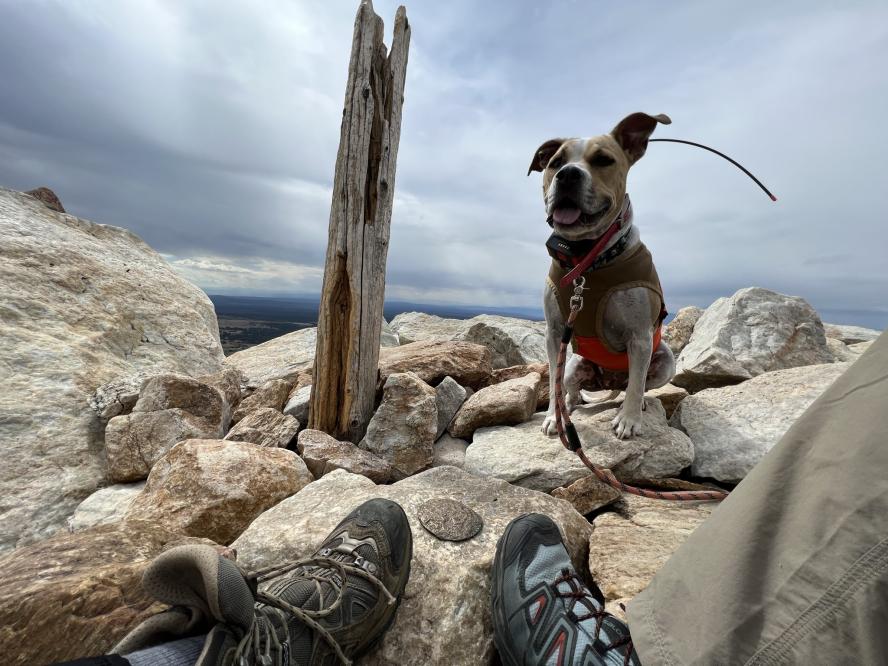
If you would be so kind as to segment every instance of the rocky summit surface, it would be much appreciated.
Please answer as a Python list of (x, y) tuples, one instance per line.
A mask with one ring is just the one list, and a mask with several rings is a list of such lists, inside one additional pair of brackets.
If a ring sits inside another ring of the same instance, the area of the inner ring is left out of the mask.
[[(46, 192), (31, 196), (0, 189), (0, 448), (5, 460), (0, 485), (0, 653), (4, 664), (48, 663), (104, 652), (136, 623), (162, 608), (141, 590), (138, 580), (151, 558), (177, 542), (203, 540), (250, 570), (309, 555), (347, 513), (370, 497), (388, 497), (404, 506), (415, 538), (411, 576), (392, 628), (360, 664), (485, 664), (495, 660), (489, 607), (490, 572), (498, 538), (511, 520), (526, 512), (543, 512), (556, 520), (580, 576), (594, 575), (614, 613), (644, 588), (674, 550), (718, 507), (704, 502), (674, 503), (627, 497), (595, 478), (576, 455), (540, 430), (549, 400), (544, 323), (484, 314), (465, 321), (404, 312), (383, 328), (374, 412), (361, 442), (341, 442), (323, 431), (308, 430), (317, 329), (303, 329), (222, 358), (213, 306), (203, 293), (177, 276), (160, 256), (129, 232), (68, 216)], [(671, 384), (647, 392), (640, 435), (620, 441), (611, 428), (622, 399), (606, 394), (588, 394), (571, 415), (587, 457), (628, 483), (664, 489), (698, 489), (714, 480), (728, 486), (741, 480), (809, 405), (853, 362), (864, 363), (878, 331), (823, 322), (805, 300), (754, 286), (717, 300), (708, 308), (683, 308), (666, 329), (666, 340), (677, 355), (678, 373)], [(437, 526), (467, 527), (464, 542), (442, 540), (422, 526), (432, 501)]]
[(0, 447), (5, 462), (0, 473), (0, 552), (50, 535), (63, 525), (79, 503), (106, 480), (103, 423), (87, 402), (98, 386), (127, 375), (170, 371), (196, 375), (218, 371), (223, 358), (214, 308), (206, 295), (174, 272), (161, 256), (128, 230), (92, 222), (52, 210), (35, 197), (0, 188), (0, 382)]
[[(489, 606), (491, 568), (497, 542), (508, 522), (524, 513), (536, 512), (548, 514), (560, 527), (576, 566), (583, 567), (591, 525), (567, 502), (493, 478), (473, 475), (448, 466), (435, 468), (390, 485), (376, 485), (365, 477), (335, 470), (263, 514), (232, 544), (241, 563), (253, 569), (278, 564), (291, 558), (308, 556), (346, 514), (364, 501), (377, 496), (394, 500), (404, 508), (410, 522), (414, 542), (410, 577), (395, 620), (378, 649), (362, 660), (361, 664), (396, 665), (420, 663), (469, 665), (489, 663), (492, 655), (492, 628)], [(465, 542), (440, 541), (420, 525), (418, 508), (431, 499), (452, 498), (480, 515), (483, 523), (480, 533)]]

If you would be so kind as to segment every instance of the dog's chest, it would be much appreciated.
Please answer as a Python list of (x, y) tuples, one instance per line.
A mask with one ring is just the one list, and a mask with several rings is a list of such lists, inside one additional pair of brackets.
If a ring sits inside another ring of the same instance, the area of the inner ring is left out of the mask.
[[(628, 289), (641, 288), (649, 290), (650, 323), (654, 328), (659, 322), (664, 306), (661, 285), (650, 253), (643, 243), (639, 243), (636, 247), (613, 263), (587, 272), (582, 306), (574, 325), (574, 351), (579, 351), (583, 346), (583, 339), (597, 339), (610, 353), (618, 353), (607, 344), (604, 329), (604, 316), (609, 300)], [(569, 270), (553, 260), (548, 277), (548, 282), (556, 297), (561, 314), (565, 321), (570, 313), (570, 299), (573, 294), (573, 286), (561, 287), (559, 283)]]

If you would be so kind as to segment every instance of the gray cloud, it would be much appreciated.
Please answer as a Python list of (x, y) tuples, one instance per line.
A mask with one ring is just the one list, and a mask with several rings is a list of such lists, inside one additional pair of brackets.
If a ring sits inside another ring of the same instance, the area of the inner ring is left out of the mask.
[[(831, 3), (681, 3), (477, 2), (407, 3), (413, 29), (386, 291), (393, 298), (492, 305), (536, 305), (548, 262), (538, 177), (523, 176), (534, 147), (551, 136), (607, 132), (626, 112), (667, 112), (675, 123), (657, 134), (710, 143), (749, 166), (780, 198), (774, 205), (740, 172), (712, 155), (682, 146), (655, 143), (629, 176), (638, 225), (655, 256), (671, 308), (708, 302), (753, 284), (803, 296), (820, 309), (884, 328), (887, 324), (888, 263), (883, 256), (887, 241), (881, 129), (888, 79), (880, 63), (888, 61), (888, 8), (875, 2), (837, 8)], [(0, 184), (21, 189), (48, 184), (73, 214), (133, 229), (187, 276), (212, 293), (298, 294), (318, 290), (355, 3), (315, 3), (272, 0), (248, 4), (189, 2), (132, 3), (0, 2), (4, 18), (0, 25)], [(396, 3), (375, 2), (377, 11), (390, 24)]]

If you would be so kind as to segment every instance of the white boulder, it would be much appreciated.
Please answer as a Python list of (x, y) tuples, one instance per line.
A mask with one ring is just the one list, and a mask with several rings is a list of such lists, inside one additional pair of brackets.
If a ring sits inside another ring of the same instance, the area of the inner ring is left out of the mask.
[(828, 347), (821, 320), (812, 307), (801, 298), (781, 294), (762, 288), (752, 287), (739, 290), (729, 298), (720, 298), (708, 308), (695, 325), (692, 336), (677, 359), (675, 376), (672, 383), (692, 391), (710, 387), (734, 384), (773, 370), (822, 363), (832, 363), (834, 358)]
[(799, 367), (765, 373), (739, 385), (704, 390), (689, 396), (681, 402), (672, 417), (671, 424), (687, 433), (694, 445), (695, 455), (691, 473), (696, 476), (713, 478), (727, 482), (736, 482), (742, 479), (774, 445), (792, 424), (829, 385), (849, 367), (848, 362)]
[(214, 308), (207, 296), (172, 270), (162, 257), (129, 230), (95, 223), (54, 211), (28, 195), (0, 188), (0, 383), (0, 451), (5, 462), (0, 473), (0, 494), (5, 498), (0, 513), (0, 551), (47, 537), (64, 524), (79, 503), (104, 483), (103, 424), (88, 402), (100, 385), (144, 371), (157, 372), (171, 371), (194, 376), (218, 371), (223, 357)]

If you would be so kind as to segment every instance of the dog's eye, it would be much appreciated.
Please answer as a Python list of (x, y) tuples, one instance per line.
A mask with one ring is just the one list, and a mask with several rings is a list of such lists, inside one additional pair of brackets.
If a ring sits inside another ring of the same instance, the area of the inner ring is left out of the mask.
[(563, 157), (559, 155), (553, 158), (548, 164), (548, 168), (557, 169), (561, 167), (564, 163)]
[(615, 163), (615, 159), (604, 153), (596, 153), (590, 161), (590, 165), (597, 167), (602, 167), (609, 166)]

